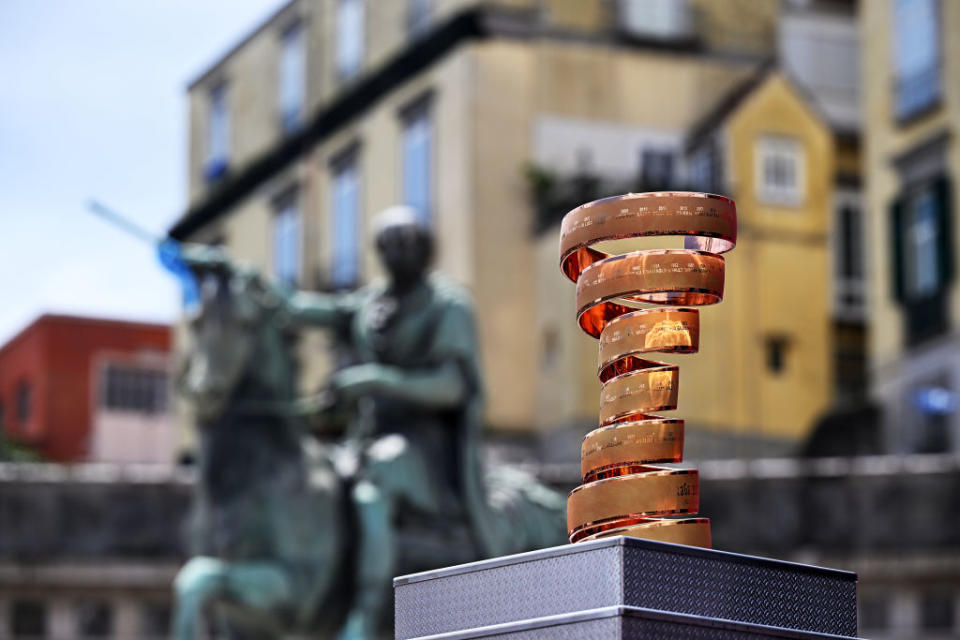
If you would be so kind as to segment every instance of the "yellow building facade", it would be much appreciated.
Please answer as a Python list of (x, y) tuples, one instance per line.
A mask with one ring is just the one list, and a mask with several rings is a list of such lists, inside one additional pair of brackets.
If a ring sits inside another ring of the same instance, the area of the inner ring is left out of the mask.
[[(724, 140), (721, 156), (728, 167), (723, 173), (729, 195), (737, 201), (739, 232), (737, 249), (727, 257), (726, 299), (718, 309), (703, 309), (701, 355), (684, 373), (698, 393), (685, 389), (680, 408), (692, 423), (714, 431), (730, 431), (769, 444), (781, 444), (787, 452), (807, 436), (816, 420), (831, 405), (834, 380), (832, 361), (831, 264), (828, 237), (834, 210), (835, 149), (833, 135), (824, 121), (782, 72), (770, 71), (720, 123), (714, 137)], [(727, 390), (716, 384), (719, 379), (734, 383)], [(778, 162), (786, 175), (777, 182)]]
[[(688, 163), (694, 168), (705, 155), (710, 166), (706, 177), (691, 169), (686, 184), (694, 188), (728, 194), (738, 203), (739, 240), (736, 250), (727, 255), (726, 294), (722, 305), (701, 308), (701, 348), (696, 356), (662, 357), (681, 366), (678, 415), (687, 421), (687, 449), (689, 457), (777, 455), (797, 452), (817, 422), (834, 405), (839, 376), (836, 358), (839, 313), (832, 295), (836, 267), (835, 227), (839, 193), (849, 189), (843, 182), (859, 172), (856, 145), (840, 139), (804, 93), (780, 69), (766, 68), (733, 89), (714, 110), (693, 126), (687, 141)], [(595, 375), (596, 341), (584, 337), (575, 323), (571, 284), (555, 280), (557, 226), (545, 230), (538, 245), (541, 310), (561, 307), (562, 314), (541, 312), (538, 326), (542, 339), (540, 382), (546, 389), (568, 389), (554, 399), (542, 391), (540, 411), (558, 421), (572, 410), (586, 417), (596, 412), (599, 388)], [(678, 246), (667, 241), (632, 243), (622, 249)]]

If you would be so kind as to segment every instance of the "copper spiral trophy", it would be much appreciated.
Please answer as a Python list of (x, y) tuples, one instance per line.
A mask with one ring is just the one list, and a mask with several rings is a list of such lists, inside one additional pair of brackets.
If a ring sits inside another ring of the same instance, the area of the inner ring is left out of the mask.
[(853, 573), (711, 550), (710, 520), (698, 516), (700, 491), (698, 471), (677, 466), (683, 459), (684, 421), (657, 414), (677, 408), (678, 366), (653, 359), (657, 353), (696, 353), (699, 348), (699, 307), (722, 301), (726, 252), (734, 248), (738, 236), (734, 201), (718, 195), (682, 192), (626, 194), (588, 203), (571, 210), (561, 222), (560, 263), (563, 273), (575, 283), (578, 325), (599, 341), (598, 375), (601, 385), (599, 426), (584, 437), (581, 454), (581, 484), (570, 492), (567, 503), (569, 544), (395, 578), (396, 638), (403, 640), (449, 637), (476, 638), (697, 638), (702, 639), (857, 638), (857, 576)]
[[(724, 253), (735, 247), (737, 231), (735, 202), (725, 197), (711, 194), (683, 192), (652, 192), (611, 197), (584, 204), (570, 211), (562, 220), (560, 241), (561, 271), (576, 284), (576, 302), (579, 326), (599, 341), (598, 376), (602, 384), (599, 427), (584, 436), (581, 449), (581, 484), (569, 494), (567, 506), (568, 535), (571, 542), (621, 535), (710, 548), (710, 520), (700, 517), (671, 517), (695, 515), (699, 507), (699, 478), (697, 470), (658, 466), (683, 461), (684, 420), (662, 417), (653, 413), (677, 408), (679, 367), (647, 358), (650, 353), (697, 353), (699, 346), (699, 310), (690, 307), (720, 303), (724, 291)], [(656, 236), (684, 236), (684, 248), (642, 250), (613, 254), (603, 251), (611, 241)]]

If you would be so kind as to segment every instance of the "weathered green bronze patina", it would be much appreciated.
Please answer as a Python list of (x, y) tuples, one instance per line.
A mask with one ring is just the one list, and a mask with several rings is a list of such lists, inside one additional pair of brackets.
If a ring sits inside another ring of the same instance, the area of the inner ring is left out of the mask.
[[(428, 269), (433, 251), (433, 237), (409, 209), (394, 208), (378, 217), (376, 245), (389, 278), (348, 294), (284, 293), (250, 270), (233, 265), (219, 249), (189, 246), (181, 254), (199, 280), (202, 302), (190, 330), (194, 342), (181, 378), (182, 390), (194, 402), (199, 417), (201, 481), (197, 490), (198, 555), (177, 576), (176, 638), (192, 638), (200, 612), (209, 601), (223, 604), (233, 629), (243, 637), (274, 637), (293, 631), (322, 636), (336, 628), (339, 638), (373, 638), (389, 607), (390, 579), (396, 572), (432, 568), (410, 564), (398, 539), (397, 524), (413, 513), (427, 517), (440, 544), (455, 545), (454, 533), (466, 529), (477, 559), (563, 543), (562, 498), (515, 469), (497, 469), (483, 477), (479, 457), (483, 390), (472, 306), (466, 292)], [(334, 373), (328, 393), (308, 400), (295, 397), (288, 337), (299, 326), (325, 326), (347, 336), (359, 362)], [(344, 441), (326, 451), (305, 443), (304, 415), (332, 404), (350, 409), (352, 418)], [(444, 557), (436, 557), (433, 566), (445, 564)]]

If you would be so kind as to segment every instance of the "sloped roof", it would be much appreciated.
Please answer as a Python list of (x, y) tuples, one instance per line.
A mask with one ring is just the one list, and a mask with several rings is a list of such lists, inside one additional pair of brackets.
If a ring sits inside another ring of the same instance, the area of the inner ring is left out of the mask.
[(702, 145), (711, 134), (724, 123), (729, 116), (756, 90), (774, 73), (779, 73), (805, 104), (838, 138), (855, 142), (859, 137), (859, 131), (835, 126), (811, 93), (786, 70), (779, 65), (774, 57), (761, 64), (753, 75), (734, 87), (706, 114), (691, 127), (685, 142), (685, 150), (689, 152)]
[(710, 135), (717, 128), (737, 109), (748, 96), (766, 80), (768, 76), (778, 68), (775, 59), (770, 58), (758, 66), (756, 72), (734, 87), (718, 101), (714, 108), (709, 111), (692, 126), (685, 142), (685, 150), (690, 151), (701, 145)]

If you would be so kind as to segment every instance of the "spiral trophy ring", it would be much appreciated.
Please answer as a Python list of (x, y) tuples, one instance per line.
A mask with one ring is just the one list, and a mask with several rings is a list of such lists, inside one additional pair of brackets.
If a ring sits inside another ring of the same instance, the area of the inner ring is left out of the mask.
[[(673, 516), (696, 514), (699, 508), (699, 478), (697, 470), (669, 468), (657, 465), (682, 462), (684, 420), (659, 416), (653, 412), (676, 409), (679, 384), (679, 367), (648, 358), (649, 353), (697, 353), (699, 346), (699, 310), (690, 307), (719, 303), (723, 298), (725, 260), (721, 255), (736, 245), (737, 225), (734, 201), (719, 195), (683, 192), (656, 192), (615, 196), (582, 205), (566, 214), (561, 225), (560, 264), (562, 272), (577, 285), (576, 296), (578, 323), (587, 334), (599, 339), (598, 377), (601, 382), (600, 425), (584, 437), (581, 449), (581, 484), (569, 494), (567, 506), (568, 533), (571, 543), (616, 534), (705, 547), (710, 547), (709, 519)], [(685, 248), (642, 250), (611, 254), (602, 249), (613, 241), (654, 236), (683, 236)], [(639, 304), (660, 305), (641, 309)]]

